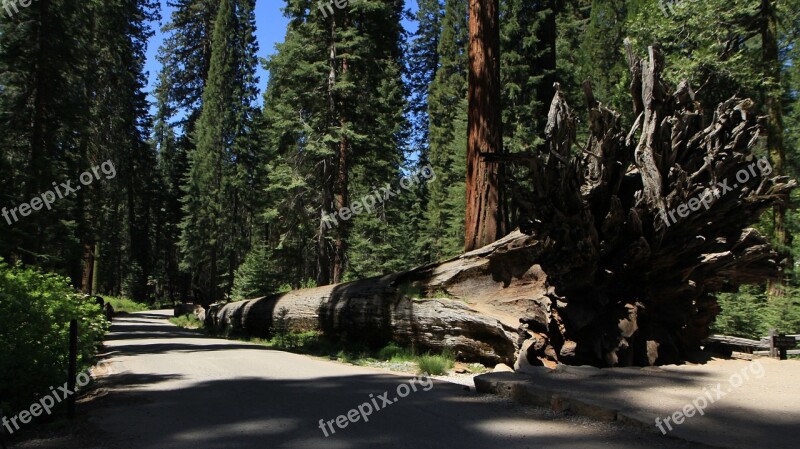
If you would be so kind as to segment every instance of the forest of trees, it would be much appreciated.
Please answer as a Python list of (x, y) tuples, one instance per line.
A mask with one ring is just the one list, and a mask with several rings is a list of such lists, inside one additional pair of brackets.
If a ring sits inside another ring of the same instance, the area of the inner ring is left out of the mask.
[[(258, 79), (255, 0), (169, 0), (174, 12), (164, 19), (166, 39), (157, 54), (162, 66), (155, 92), (155, 115), (151, 115), (146, 91), (145, 52), (162, 7), (156, 0), (109, 0), (88, 2), (41, 0), (11, 16), (0, 17), (0, 179), (0, 206), (11, 208), (108, 160), (115, 164), (117, 177), (97, 182), (14, 224), (1, 222), (0, 257), (67, 275), (82, 291), (127, 296), (146, 303), (165, 299), (204, 302), (260, 296), (283, 289), (335, 283), (393, 272), (456, 256), (465, 250), (469, 16), (469, 0), (359, 0), (324, 15), (315, 0), (285, 0), (284, 12), (289, 20), (285, 38), (265, 64), (270, 79)], [(799, 64), (800, 0), (499, 0), (502, 148), (506, 153), (531, 152), (540, 145), (556, 81), (575, 111), (583, 111), (583, 80), (591, 80), (598, 101), (626, 114), (630, 112), (629, 75), (622, 42), (628, 37), (639, 54), (657, 42), (666, 56), (669, 80), (689, 80), (705, 106), (736, 96), (752, 98), (767, 122), (763, 148), (778, 173), (796, 176), (800, 167), (800, 69)], [(791, 239), (800, 229), (800, 217), (792, 204), (765, 213), (759, 226), (788, 262), (784, 284), (758, 286), (724, 301), (735, 312), (758, 310), (759, 303), (774, 301), (787, 310), (793, 307), (800, 243)], [(396, 193), (371, 209), (329, 227), (324, 218), (387, 186)], [(522, 219), (508, 197), (500, 195), (504, 229), (513, 230)], [(436, 178), (411, 189), (401, 188), (401, 179), (429, 166)], [(579, 118), (578, 149), (587, 135), (587, 120)], [(500, 179), (515, 179), (514, 169), (503, 167)], [(416, 26), (412, 34), (403, 27), (404, 18)], [(624, 128), (636, 118), (623, 116)]]

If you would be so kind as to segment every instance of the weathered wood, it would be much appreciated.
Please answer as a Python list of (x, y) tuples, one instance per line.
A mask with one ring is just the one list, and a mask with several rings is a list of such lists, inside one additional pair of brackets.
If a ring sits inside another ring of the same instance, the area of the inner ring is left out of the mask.
[(499, 363), (513, 363), (517, 336), (514, 328), (491, 316), (479, 313), (462, 301), (446, 298), (425, 297), (424, 289), (411, 286), (405, 279), (417, 273), (410, 272), (363, 280), (345, 284), (293, 291), (285, 294), (251, 300), (212, 306), (205, 315), (206, 324), (220, 332), (265, 337), (270, 336), (272, 323), (281, 309), (286, 308), (294, 331), (316, 330), (331, 338), (349, 342), (356, 342), (378, 348), (392, 341), (415, 348), (419, 351), (441, 351), (447, 348), (460, 360), (479, 362), (492, 365)]
[[(800, 355), (800, 349), (789, 349), (791, 350), (786, 350), (786, 354), (789, 355)], [(770, 351), (766, 350), (767, 351), (754, 351), (753, 354), (756, 355), (764, 355), (768, 356), (770, 355)]]
[(761, 340), (754, 340), (737, 337), (718, 335), (713, 335), (704, 340), (705, 343), (715, 343), (728, 345), (738, 347), (744, 347), (754, 349), (761, 349), (768, 348), (769, 344)]
[(537, 317), (523, 317), (531, 341), (525, 343), (524, 357), (532, 363), (561, 362), (604, 366), (664, 364), (680, 362), (697, 349), (720, 310), (713, 293), (735, 290), (739, 285), (780, 278), (782, 269), (775, 251), (757, 231), (749, 228), (769, 206), (785, 203), (796, 182), (774, 174), (754, 154), (763, 126), (750, 100), (733, 98), (719, 105), (712, 115), (705, 116), (690, 86), (684, 82), (674, 89), (660, 77), (665, 63), (657, 48), (650, 48), (647, 61), (640, 60), (628, 44), (635, 121), (629, 131), (622, 130), (620, 115), (599, 103), (588, 84), (584, 86), (589, 112), (589, 137), (581, 152), (573, 156), (574, 117), (560, 92), (553, 98), (544, 148), (514, 160), (513, 155), (497, 158), (500, 163), (513, 163), (528, 171), (523, 183), (513, 189), (521, 218), (520, 227), (539, 242), (535, 260), (545, 275), (547, 292)]

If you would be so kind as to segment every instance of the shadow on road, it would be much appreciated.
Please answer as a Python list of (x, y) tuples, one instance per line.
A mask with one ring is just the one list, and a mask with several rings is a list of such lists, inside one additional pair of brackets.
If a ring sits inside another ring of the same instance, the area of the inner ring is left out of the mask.
[[(91, 422), (105, 431), (103, 441), (115, 449), (274, 448), (431, 448), (452, 447), (477, 448), (598, 448), (603, 447), (626, 448), (695, 448), (700, 446), (639, 429), (554, 414), (546, 409), (522, 408), (492, 397), (478, 395), (452, 383), (436, 382), (429, 392), (420, 387), (403, 399), (398, 393), (400, 385), (409, 385), (410, 377), (400, 377), (291, 354), (256, 345), (208, 337), (200, 332), (180, 329), (164, 322), (164, 314), (148, 320), (145, 313), (117, 320), (108, 339), (109, 355), (126, 355), (123, 364), (128, 370), (108, 377), (109, 394), (92, 404)], [(747, 429), (767, 443), (775, 432), (787, 432), (787, 423), (800, 421), (800, 414), (792, 414), (782, 423), (755, 414), (746, 419), (699, 417), (715, 427), (722, 425)], [(586, 379), (598, 388), (611, 388), (621, 393), (648, 394), (637, 381), (638, 375), (632, 371), (613, 385), (605, 385), (602, 378)], [(696, 376), (664, 378), (664, 382), (701, 388), (708, 380), (700, 373)], [(357, 411), (359, 406), (372, 409), (366, 419)], [(654, 370), (647, 375), (659, 378), (667, 374)], [(344, 425), (344, 430), (335, 423), (337, 419)], [(721, 411), (727, 405), (719, 402)]]

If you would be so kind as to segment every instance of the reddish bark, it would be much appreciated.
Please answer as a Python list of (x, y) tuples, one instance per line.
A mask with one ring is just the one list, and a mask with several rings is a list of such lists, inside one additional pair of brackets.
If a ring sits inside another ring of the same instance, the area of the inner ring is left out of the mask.
[(504, 218), (502, 211), (502, 177), (498, 164), (482, 159), (481, 153), (502, 153), (502, 131), (500, 73), (499, 0), (470, 0), (470, 34), (469, 57), (470, 63), (469, 86), (468, 141), (467, 157), (465, 250), (470, 251), (496, 241), (505, 234)]

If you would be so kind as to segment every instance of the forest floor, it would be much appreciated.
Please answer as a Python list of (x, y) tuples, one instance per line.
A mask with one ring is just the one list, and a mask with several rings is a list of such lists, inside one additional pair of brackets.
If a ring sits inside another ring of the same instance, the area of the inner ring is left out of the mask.
[[(97, 387), (79, 402), (77, 423), (66, 434), (21, 440), (10, 447), (122, 449), (221, 448), (346, 448), (387, 447), (391, 448), (490, 447), (519, 448), (642, 448), (688, 448), (705, 447), (626, 426), (554, 413), (549, 409), (515, 405), (507, 400), (470, 391), (461, 385), (383, 370), (340, 363), (321, 358), (279, 351), (255, 344), (208, 337), (200, 332), (181, 329), (167, 322), (171, 311), (133, 313), (116, 319), (106, 342), (106, 374), (100, 376)], [(376, 404), (377, 410), (361, 416), (366, 404)]]

